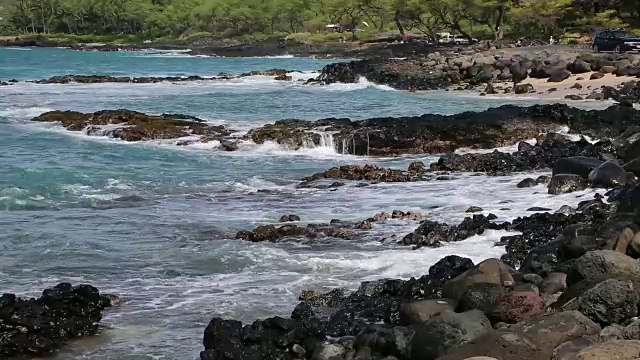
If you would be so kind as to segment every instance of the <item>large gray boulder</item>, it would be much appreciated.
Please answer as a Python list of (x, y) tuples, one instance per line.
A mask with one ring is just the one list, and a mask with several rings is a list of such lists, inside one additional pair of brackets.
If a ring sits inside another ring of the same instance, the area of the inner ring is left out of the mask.
[(591, 64), (578, 58), (576, 58), (568, 67), (572, 74), (582, 74), (586, 73), (591, 72)]
[(619, 323), (625, 322), (636, 315), (638, 310), (637, 306), (640, 299), (631, 281), (625, 281), (614, 279), (608, 279), (596, 285), (577, 298), (577, 302), (578, 310), (592, 320), (604, 326)]
[(455, 304), (451, 299), (434, 299), (432, 300), (423, 300), (406, 303), (401, 306), (399, 312), (400, 324), (407, 325), (426, 322), (433, 317), (446, 312), (454, 312)]
[(640, 262), (626, 255), (616, 251), (610, 250), (598, 250), (589, 252), (577, 259), (571, 267), (567, 276), (567, 284), (570, 286), (584, 280), (593, 280), (607, 278), (628, 278), (630, 279), (640, 277)]
[(491, 330), (491, 324), (481, 311), (475, 310), (464, 313), (447, 313), (431, 320), (424, 324), (412, 326), (414, 333), (410, 343), (410, 356), (407, 357), (412, 360), (434, 360), (453, 349), (462, 345), (486, 333)]
[(512, 76), (512, 81), (516, 84), (517, 84), (524, 80), (528, 77), (528, 71), (529, 69), (528, 64), (521, 62), (517, 62), (512, 65), (510, 69), (510, 72)]
[(502, 360), (547, 360), (551, 359), (554, 349), (565, 342), (585, 336), (599, 334), (601, 327), (577, 311), (566, 311), (548, 315), (534, 320), (525, 321), (514, 325), (489, 332), (453, 350), (438, 360), (463, 360), (475, 356), (487, 356)]

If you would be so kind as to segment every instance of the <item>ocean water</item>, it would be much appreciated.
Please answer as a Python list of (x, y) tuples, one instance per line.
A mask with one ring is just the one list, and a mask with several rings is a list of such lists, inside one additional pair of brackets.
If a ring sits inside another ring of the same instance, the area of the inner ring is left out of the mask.
[[(289, 315), (303, 289), (356, 288), (360, 281), (388, 277), (422, 276), (437, 259), (452, 253), (478, 260), (501, 255), (505, 249), (492, 246), (505, 232), (492, 232), (440, 248), (413, 250), (382, 240), (396, 234), (400, 238), (418, 226), (414, 221), (394, 221), (376, 225), (366, 238), (354, 241), (338, 240), (256, 244), (233, 239), (237, 231), (276, 222), (282, 214), (299, 214), (303, 223), (335, 220), (362, 220), (384, 210), (420, 211), (429, 219), (456, 223), (462, 220), (468, 207), (476, 204), (506, 220), (527, 214), (526, 209), (535, 205), (556, 209), (565, 204), (574, 204), (593, 195), (591, 190), (559, 196), (547, 195), (544, 186), (518, 190), (516, 183), (530, 174), (496, 177), (456, 175), (454, 180), (341, 188), (335, 191), (295, 188), (300, 178), (336, 165), (372, 163), (390, 167), (406, 167), (412, 160), (435, 161), (436, 155), (390, 158), (366, 158), (340, 154), (331, 144), (294, 151), (275, 144), (243, 144), (238, 152), (222, 152), (207, 144), (179, 147), (172, 141), (156, 141), (133, 144), (78, 132), (69, 132), (57, 125), (29, 123), (29, 119), (47, 110), (96, 110), (124, 108), (152, 113), (183, 113), (198, 116), (216, 124), (226, 124), (240, 132), (282, 118), (318, 119), (325, 117), (363, 118), (481, 110), (506, 103), (531, 104), (536, 100), (484, 98), (467, 94), (401, 92), (367, 82), (310, 87), (301, 82), (278, 82), (268, 77), (255, 76), (236, 80), (149, 84), (41, 85), (25, 83), (0, 88), (0, 291), (32, 296), (59, 282), (91, 283), (104, 292), (120, 294), (123, 304), (105, 312), (102, 335), (72, 343), (61, 352), (58, 359), (196, 359), (200, 350), (203, 330), (213, 315), (251, 321), (265, 316)], [(291, 69), (294, 79), (309, 79), (330, 61), (304, 58), (218, 58), (192, 57), (179, 53), (127, 52), (77, 52), (61, 49), (0, 49), (0, 80), (31, 80), (66, 74), (101, 74), (127, 76), (210, 75), (276, 68)], [(582, 106), (603, 106), (585, 102)]]

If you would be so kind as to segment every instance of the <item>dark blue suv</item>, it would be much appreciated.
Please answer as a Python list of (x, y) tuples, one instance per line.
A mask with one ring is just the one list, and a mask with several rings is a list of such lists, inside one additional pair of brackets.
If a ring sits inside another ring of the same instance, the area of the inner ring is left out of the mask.
[(607, 30), (596, 33), (593, 44), (593, 48), (594, 52), (607, 51), (623, 52), (628, 51), (636, 51), (640, 50), (640, 38), (629, 34), (622, 30)]

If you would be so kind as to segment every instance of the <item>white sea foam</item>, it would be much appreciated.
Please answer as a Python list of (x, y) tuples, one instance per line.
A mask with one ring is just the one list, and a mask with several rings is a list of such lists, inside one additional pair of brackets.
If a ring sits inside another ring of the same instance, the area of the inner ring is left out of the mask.
[(11, 107), (0, 110), (0, 118), (5, 118), (11, 120), (18, 121), (22, 121), (29, 120), (42, 114), (49, 111), (53, 111), (53, 109), (45, 107), (33, 107), (19, 108)]

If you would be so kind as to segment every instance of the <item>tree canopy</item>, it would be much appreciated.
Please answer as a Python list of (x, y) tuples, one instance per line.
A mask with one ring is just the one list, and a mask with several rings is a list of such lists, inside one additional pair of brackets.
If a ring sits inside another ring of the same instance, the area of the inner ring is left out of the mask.
[(87, 34), (106, 35), (138, 35), (142, 38), (177, 37), (203, 33), (229, 38), (245, 35), (280, 35), (323, 32), (327, 24), (340, 24), (349, 29), (360, 28), (371, 34), (393, 31), (406, 32), (420, 32), (432, 37), (439, 31), (450, 31), (469, 36), (480, 36), (487, 39), (501, 39), (504, 35), (543, 38), (575, 28), (586, 29), (601, 27), (635, 25), (632, 20), (640, 18), (640, 0), (530, 0), (0, 0), (0, 32), (7, 33), (40, 34), (61, 33), (83, 35)]

